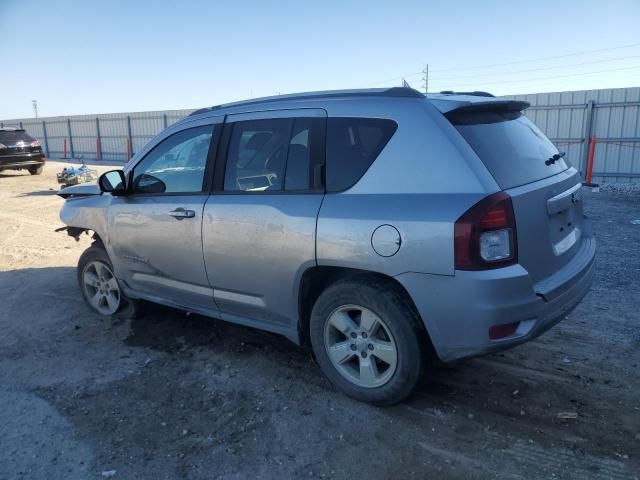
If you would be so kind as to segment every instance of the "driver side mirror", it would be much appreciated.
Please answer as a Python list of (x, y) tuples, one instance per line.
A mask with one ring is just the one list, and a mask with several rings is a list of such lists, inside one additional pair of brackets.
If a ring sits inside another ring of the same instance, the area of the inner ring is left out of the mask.
[(98, 185), (101, 191), (109, 193), (113, 195), (124, 195), (126, 192), (126, 185), (125, 176), (122, 170), (112, 170), (101, 175), (98, 180)]

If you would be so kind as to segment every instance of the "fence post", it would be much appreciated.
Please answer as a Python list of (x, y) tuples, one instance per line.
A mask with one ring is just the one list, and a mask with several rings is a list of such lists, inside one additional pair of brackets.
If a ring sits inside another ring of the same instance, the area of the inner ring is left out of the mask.
[(593, 120), (594, 100), (590, 100), (587, 102), (585, 123), (583, 135), (583, 156), (580, 167), (580, 171), (584, 179), (586, 180), (586, 168), (588, 164), (589, 158), (590, 141), (593, 134), (592, 130), (593, 128)]
[(101, 141), (101, 136), (99, 122), (99, 117), (96, 117), (96, 130), (97, 134), (96, 143), (96, 158), (99, 162), (102, 158)]
[(129, 115), (127, 115), (127, 122), (128, 142), (128, 156), (127, 161), (129, 160), (134, 153), (133, 151), (132, 142), (132, 136), (131, 119)]
[(23, 129), (23, 124), (21, 120), (19, 123), (20, 130), (21, 129)]
[(166, 130), (167, 127), (167, 114), (165, 113), (163, 113), (163, 125)]
[(67, 137), (64, 137), (63, 142), (63, 159), (66, 159), (67, 157)]
[(46, 157), (49, 157), (49, 153), (48, 138), (46, 128), (46, 123), (43, 119), (42, 123), (43, 133), (45, 147)]
[(585, 185), (594, 187), (599, 185), (592, 183), (592, 178), (594, 159), (595, 155), (596, 141), (596, 137), (597, 136), (593, 135), (590, 140), (589, 144), (587, 165), (586, 168)]
[(67, 118), (68, 135), (69, 139), (69, 146), (71, 155), (71, 159), (73, 159), (75, 155), (74, 154), (74, 149), (73, 144), (71, 127), (71, 123), (69, 118)]

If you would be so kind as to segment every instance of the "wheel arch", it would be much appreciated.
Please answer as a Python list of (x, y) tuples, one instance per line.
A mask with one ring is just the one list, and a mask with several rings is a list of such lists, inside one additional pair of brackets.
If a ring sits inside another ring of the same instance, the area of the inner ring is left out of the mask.
[(431, 338), (426, 326), (413, 300), (403, 285), (396, 279), (391, 276), (378, 272), (354, 268), (322, 265), (309, 268), (302, 274), (298, 291), (298, 331), (301, 344), (310, 344), (309, 331), (311, 312), (317, 300), (322, 292), (331, 285), (338, 281), (346, 279), (366, 279), (382, 283), (395, 291), (404, 298), (419, 320), (427, 341), (428, 354), (435, 358), (435, 352)]

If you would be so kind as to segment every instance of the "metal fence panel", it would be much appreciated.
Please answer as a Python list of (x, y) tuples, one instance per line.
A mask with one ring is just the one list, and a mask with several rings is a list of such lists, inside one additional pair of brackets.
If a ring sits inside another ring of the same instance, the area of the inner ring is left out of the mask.
[[(585, 175), (589, 138), (595, 134), (596, 140), (593, 173), (593, 182), (640, 182), (640, 87), (628, 88), (519, 95), (508, 98), (528, 101), (533, 106), (525, 112), (561, 150), (567, 151), (567, 159)], [(589, 101), (594, 101), (590, 119)]]
[[(507, 97), (530, 102), (532, 106), (525, 113), (563, 151), (567, 152), (567, 160), (585, 175), (588, 154), (589, 138), (594, 134), (597, 140), (594, 159), (593, 182), (640, 181), (640, 87), (631, 88), (558, 92), (519, 95)], [(0, 121), (0, 126), (23, 126), (29, 134), (40, 140), (49, 158), (64, 158), (66, 145), (66, 156), (87, 159), (96, 159), (99, 151), (101, 160), (123, 162), (140, 149), (160, 131), (190, 114), (193, 110), (177, 110), (54, 117), (34, 119), (19, 119)]]
[(72, 158), (94, 160), (99, 156), (102, 161), (124, 162), (164, 128), (189, 115), (193, 109), (180, 110), (84, 115), (78, 115), (66, 117), (46, 117), (35, 119), (17, 119), (0, 121), (0, 126), (25, 128), (30, 135), (40, 140), (48, 157), (53, 159)]

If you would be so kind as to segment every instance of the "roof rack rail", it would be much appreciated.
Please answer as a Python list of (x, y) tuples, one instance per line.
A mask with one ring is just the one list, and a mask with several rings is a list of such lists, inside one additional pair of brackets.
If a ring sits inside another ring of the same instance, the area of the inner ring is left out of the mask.
[(412, 88), (406, 87), (393, 87), (384, 89), (369, 89), (341, 90), (323, 91), (281, 95), (228, 103), (199, 109), (192, 112), (189, 116), (197, 115), (222, 108), (262, 103), (306, 99), (315, 99), (337, 97), (354, 97), (361, 96), (394, 97), (421, 98), (425, 97), (422, 93)]
[(478, 96), (487, 97), (495, 97), (496, 96), (488, 92), (482, 91), (476, 91), (462, 92), (450, 90), (446, 90), (444, 91), (440, 91), (439, 94), (462, 95)]

